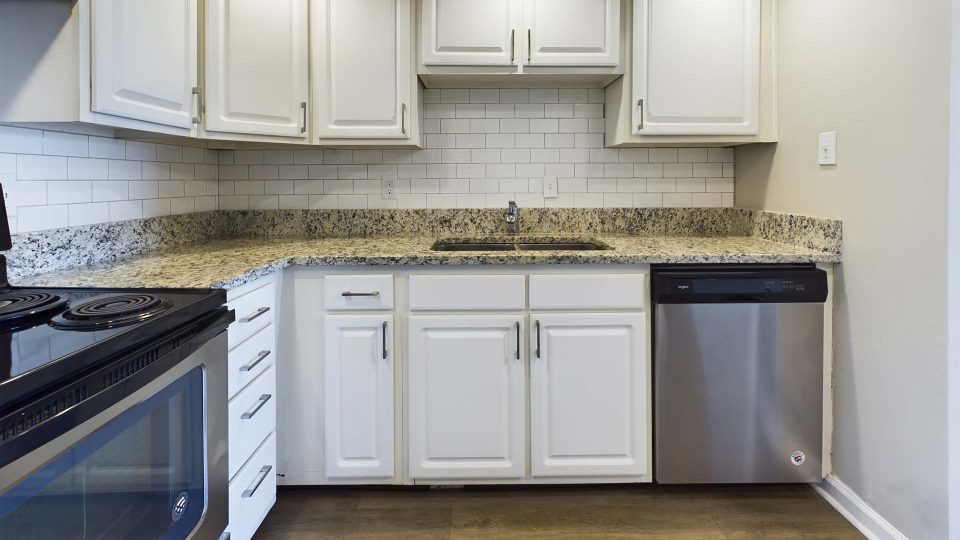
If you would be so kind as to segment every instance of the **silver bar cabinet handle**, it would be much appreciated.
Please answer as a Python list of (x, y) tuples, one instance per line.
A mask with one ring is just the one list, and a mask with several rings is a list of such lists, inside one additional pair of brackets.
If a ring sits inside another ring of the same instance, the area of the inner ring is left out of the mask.
[(515, 29), (512, 29), (510, 36), (510, 63), (514, 65), (515, 59)]
[(196, 96), (196, 115), (192, 117), (192, 122), (199, 125), (202, 120), (202, 115), (203, 109), (201, 88), (197, 87), (193, 87), (191, 91), (192, 95)]
[(266, 313), (272, 309), (269, 307), (259, 307), (257, 312), (251, 315), (242, 318), (238, 321), (242, 323), (247, 323), (252, 321)]
[(382, 357), (385, 361), (388, 357), (387, 340), (387, 330), (388, 330), (386, 320), (382, 324)]
[(639, 99), (637, 104), (638, 108), (638, 113), (639, 119), (638, 126), (638, 130), (642, 130), (644, 126), (644, 120), (643, 116), (644, 110), (644, 99)]
[(341, 297), (377, 297), (380, 295), (380, 291), (362, 292), (357, 292), (345, 291), (341, 293)]
[(527, 64), (531, 63), (532, 55), (532, 29), (528, 28), (527, 35), (528, 40), (527, 47)]
[(541, 341), (540, 320), (535, 321), (536, 335), (536, 343), (535, 354), (537, 358), (541, 358)]
[(306, 133), (307, 127), (307, 104), (304, 100), (300, 105), (302, 113), (302, 124), (300, 129), (300, 133)]
[(401, 110), (401, 133), (406, 136), (407, 132), (405, 125), (405, 119), (406, 111), (407, 107), (405, 103), (402, 103)]
[(272, 466), (266, 465), (261, 468), (253, 483), (245, 490), (241, 494), (242, 498), (247, 498), (252, 497), (266, 478), (272, 469)]
[(516, 352), (515, 356), (518, 360), (522, 357), (520, 356), (521, 338), (520, 334), (521, 328), (521, 324), (518, 320), (516, 323)]
[(241, 419), (244, 420), (253, 418), (264, 405), (271, 399), (272, 395), (270, 394), (262, 394), (258, 399), (257, 404), (251, 409), (241, 415)]
[(238, 371), (245, 372), (250, 371), (271, 354), (271, 350), (264, 350), (259, 352), (257, 356), (251, 362), (240, 367)]

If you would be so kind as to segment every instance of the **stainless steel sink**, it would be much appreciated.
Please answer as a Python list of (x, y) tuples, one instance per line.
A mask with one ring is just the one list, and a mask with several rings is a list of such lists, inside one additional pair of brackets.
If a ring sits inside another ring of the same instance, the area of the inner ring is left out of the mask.
[(431, 248), (435, 251), (529, 251), (581, 251), (610, 249), (604, 244), (595, 240), (546, 239), (542, 240), (532, 239), (513, 241), (474, 239), (452, 239), (448, 240), (438, 240)]

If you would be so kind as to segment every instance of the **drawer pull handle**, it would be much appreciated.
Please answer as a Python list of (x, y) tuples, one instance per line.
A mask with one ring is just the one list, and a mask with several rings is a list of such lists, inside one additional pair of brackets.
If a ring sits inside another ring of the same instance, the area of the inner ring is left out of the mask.
[(380, 295), (380, 291), (364, 292), (357, 292), (345, 291), (341, 293), (341, 297), (377, 297)]
[(255, 416), (264, 405), (271, 399), (272, 395), (270, 394), (264, 394), (259, 397), (256, 405), (251, 409), (241, 415), (241, 420), (251, 419)]
[(269, 307), (259, 307), (256, 313), (240, 319), (240, 323), (247, 323), (252, 321), (266, 313), (272, 309)]
[(266, 465), (261, 468), (253, 483), (247, 489), (242, 492), (241, 496), (244, 498), (252, 497), (266, 478), (272, 469), (272, 466)]
[(265, 350), (259, 352), (255, 359), (249, 363), (244, 365), (239, 368), (239, 371), (246, 372), (251, 371), (255, 367), (262, 361), (271, 354), (271, 350)]

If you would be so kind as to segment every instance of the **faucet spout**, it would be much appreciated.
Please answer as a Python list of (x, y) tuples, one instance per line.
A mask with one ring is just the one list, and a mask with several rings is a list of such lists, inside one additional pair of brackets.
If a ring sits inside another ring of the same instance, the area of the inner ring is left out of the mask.
[(509, 201), (507, 210), (504, 215), (504, 219), (507, 227), (507, 235), (517, 235), (519, 231), (519, 224), (520, 218), (519, 214), (520, 210), (515, 201)]

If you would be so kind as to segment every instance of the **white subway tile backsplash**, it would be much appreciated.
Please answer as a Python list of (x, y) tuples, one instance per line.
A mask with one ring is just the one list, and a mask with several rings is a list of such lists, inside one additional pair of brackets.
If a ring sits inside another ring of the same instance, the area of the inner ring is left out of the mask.
[(84, 135), (47, 131), (43, 131), (43, 153), (47, 155), (82, 157), (88, 157), (88, 137)]
[[(267, 149), (213, 150), (173, 144), (156, 144), (0, 125), (0, 179), (14, 197), (14, 228), (26, 230), (219, 209), (405, 208), (499, 207), (512, 198), (525, 207), (587, 207), (732, 206), (734, 198), (734, 156), (732, 148), (604, 148), (603, 89), (425, 89), (424, 94), (424, 149)], [(398, 199), (382, 199), (381, 180), (385, 176), (396, 176)], [(559, 197), (548, 199), (542, 197), (543, 176), (558, 177)]]

